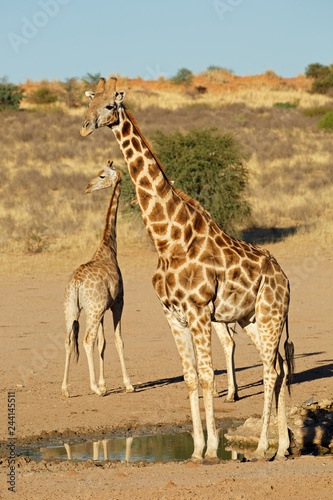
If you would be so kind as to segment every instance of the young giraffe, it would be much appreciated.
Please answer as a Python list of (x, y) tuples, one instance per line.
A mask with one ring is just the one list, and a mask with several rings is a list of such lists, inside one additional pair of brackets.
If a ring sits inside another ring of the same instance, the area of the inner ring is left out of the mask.
[(262, 429), (257, 451), (258, 456), (264, 456), (268, 446), (268, 429), (274, 388), (278, 403), (279, 437), (278, 457), (284, 457), (289, 446), (289, 439), (285, 413), (285, 389), (288, 372), (292, 373), (293, 346), (289, 339), (288, 330), (285, 345), (286, 361), (282, 361), (278, 348), (283, 327), (287, 320), (289, 301), (289, 282), (279, 265), (268, 253), (247, 243), (231, 238), (217, 226), (208, 213), (196, 202), (173, 187), (128, 110), (123, 105), (124, 91), (116, 92), (116, 78), (110, 78), (108, 82), (101, 78), (95, 94), (88, 92), (91, 102), (81, 127), (81, 135), (86, 136), (102, 126), (109, 126), (114, 133), (126, 161), (135, 189), (146, 228), (158, 252), (158, 266), (153, 278), (153, 285), (162, 305), (178, 348), (189, 395), (193, 424), (194, 451), (191, 460), (201, 460), (205, 443), (200, 416), (198, 386), (202, 388), (206, 416), (207, 440), (206, 460), (217, 461), (218, 435), (216, 431), (213, 408), (213, 383), (214, 377), (211, 359), (211, 321), (222, 338), (227, 334), (227, 325), (236, 321), (243, 327), (258, 349), (264, 368), (264, 403)]
[[(117, 259), (116, 230), (116, 221), (119, 198), (121, 190), (121, 173), (112, 167), (112, 163), (108, 163), (88, 185), (85, 190), (86, 193), (110, 187), (112, 188), (112, 192), (106, 219), (106, 224), (101, 242), (92, 259), (87, 263), (80, 266), (72, 275), (66, 287), (64, 305), (67, 335), (66, 340), (66, 357), (65, 370), (62, 388), (63, 395), (69, 398), (68, 385), (68, 377), (70, 358), (73, 350), (77, 361), (79, 354), (78, 348), (79, 318), (81, 310), (84, 309), (86, 314), (86, 332), (83, 342), (88, 361), (91, 388), (96, 394), (100, 395), (106, 391), (104, 372), (104, 354), (105, 348), (104, 325), (104, 315), (107, 309), (112, 309), (115, 335), (115, 342), (120, 360), (125, 387), (127, 392), (133, 392), (134, 390), (126, 370), (121, 333), (121, 318), (123, 307), (123, 282)], [(100, 360), (100, 374), (98, 387), (96, 383), (93, 356), (93, 352), (96, 339), (97, 337)]]

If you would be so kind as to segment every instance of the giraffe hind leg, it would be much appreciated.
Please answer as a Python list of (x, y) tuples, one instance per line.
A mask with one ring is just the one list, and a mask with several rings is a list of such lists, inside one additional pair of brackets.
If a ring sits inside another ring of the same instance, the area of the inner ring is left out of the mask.
[(77, 362), (79, 357), (78, 338), (79, 330), (79, 324), (78, 320), (74, 320), (70, 329), (67, 334), (65, 344), (66, 355), (64, 376), (62, 386), (62, 395), (65, 397), (69, 397), (68, 383), (70, 360), (73, 352), (75, 362)]
[[(233, 337), (233, 328), (223, 323), (212, 322), (213, 326), (216, 332), (224, 350), (226, 362), (227, 372), (228, 388), (228, 392), (224, 402), (234, 402), (238, 400), (238, 389), (236, 381), (235, 372), (234, 358), (235, 344)], [(214, 397), (218, 396), (215, 379), (214, 380)]]
[(97, 340), (99, 353), (100, 368), (99, 375), (99, 379), (98, 386), (101, 393), (105, 393), (106, 391), (105, 373), (104, 370), (104, 359), (105, 347), (106, 341), (105, 343), (104, 326), (104, 317), (102, 317), (101, 321), (98, 328)]
[(134, 392), (134, 388), (130, 380), (126, 367), (124, 355), (124, 347), (122, 338), (121, 333), (121, 319), (123, 307), (123, 301), (116, 301), (112, 307), (113, 319), (114, 323), (115, 343), (119, 358), (121, 366), (124, 384), (126, 388), (126, 392)]

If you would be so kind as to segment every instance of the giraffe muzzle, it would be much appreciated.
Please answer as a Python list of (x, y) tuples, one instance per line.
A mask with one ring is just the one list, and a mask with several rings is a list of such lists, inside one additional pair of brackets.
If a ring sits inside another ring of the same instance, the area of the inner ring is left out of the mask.
[(91, 134), (93, 132), (94, 128), (93, 126), (92, 128), (90, 121), (87, 121), (87, 120), (83, 122), (82, 123), (80, 131), (81, 136), (87, 136)]

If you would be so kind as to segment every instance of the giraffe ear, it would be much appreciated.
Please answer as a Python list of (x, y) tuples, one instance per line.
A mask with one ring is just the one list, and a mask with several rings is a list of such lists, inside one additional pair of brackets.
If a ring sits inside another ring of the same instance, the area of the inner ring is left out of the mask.
[(122, 91), (117, 92), (115, 97), (115, 101), (117, 105), (120, 105), (123, 101), (125, 97), (126, 93), (126, 92), (122, 90)]
[(91, 99), (93, 99), (95, 95), (95, 93), (90, 91), (85, 91), (85, 95)]

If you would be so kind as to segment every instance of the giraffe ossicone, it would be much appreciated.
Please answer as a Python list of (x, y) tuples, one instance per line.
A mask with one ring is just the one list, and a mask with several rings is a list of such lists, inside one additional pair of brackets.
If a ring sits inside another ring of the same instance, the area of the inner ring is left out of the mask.
[[(112, 166), (112, 162), (109, 161), (85, 189), (86, 193), (111, 187), (111, 196), (103, 236), (100, 244), (91, 260), (74, 271), (66, 287), (64, 305), (66, 328), (66, 354), (65, 371), (62, 386), (62, 394), (69, 398), (68, 380), (70, 360), (72, 353), (78, 361), (79, 351), (78, 346), (79, 320), (80, 312), (84, 309), (86, 316), (86, 330), (83, 342), (87, 357), (90, 377), (90, 386), (93, 392), (100, 395), (106, 392), (104, 369), (105, 338), (104, 333), (104, 314), (110, 308), (112, 312), (116, 346), (120, 361), (124, 383), (127, 392), (133, 392), (134, 390), (127, 372), (125, 363), (121, 333), (121, 319), (123, 307), (123, 282), (117, 259), (116, 230), (116, 222), (118, 205), (121, 188), (121, 173)], [(98, 344), (100, 371), (98, 384), (96, 383), (93, 353), (96, 338)]]
[(125, 92), (116, 92), (116, 79), (112, 78), (107, 82), (101, 79), (95, 94), (90, 95), (90, 104), (81, 127), (81, 133), (84, 137), (103, 125), (111, 128), (126, 161), (146, 228), (158, 252), (158, 264), (152, 282), (173, 334), (179, 352), (190, 401), (193, 425), (194, 452), (191, 459), (201, 461), (205, 444), (199, 408), (199, 385), (202, 390), (205, 409), (207, 433), (207, 447), (204, 459), (217, 461), (218, 434), (216, 430), (213, 407), (213, 394), (214, 376), (211, 358), (211, 328), (213, 324), (222, 342), (232, 338), (228, 331), (228, 325), (237, 321), (254, 343), (263, 362), (264, 374), (264, 404), (261, 433), (256, 455), (263, 456), (268, 448), (268, 428), (274, 391), (278, 404), (279, 442), (277, 456), (284, 457), (288, 452), (289, 440), (285, 409), (285, 389), (293, 370), (293, 344), (289, 339), (288, 326), (284, 361), (278, 350), (283, 328), (287, 323), (289, 303), (289, 281), (277, 262), (268, 251), (228, 236), (198, 203), (174, 187), (171, 183), (131, 114), (123, 105)]

